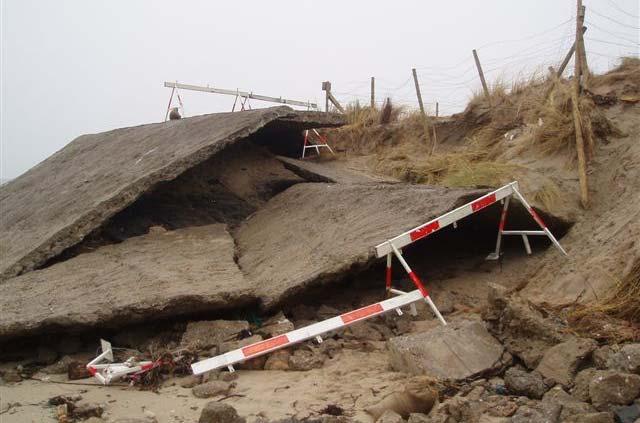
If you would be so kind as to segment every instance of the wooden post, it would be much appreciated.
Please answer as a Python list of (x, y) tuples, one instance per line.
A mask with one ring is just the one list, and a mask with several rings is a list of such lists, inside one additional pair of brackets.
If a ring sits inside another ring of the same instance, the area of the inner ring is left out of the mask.
[[(557, 76), (560, 77), (563, 73), (575, 51), (576, 45), (576, 44), (575, 40), (568, 52), (563, 61), (559, 67), (557, 72)], [(583, 26), (582, 32), (583, 34), (586, 32), (587, 28)]]
[[(589, 197), (587, 176), (586, 169), (586, 163), (583, 134), (579, 100), (581, 87), (580, 84), (582, 66), (581, 61), (581, 54), (578, 53), (582, 35), (582, 29), (581, 20), (577, 18), (576, 27), (576, 38), (575, 43), (576, 47), (575, 62), (573, 81), (573, 86), (571, 92), (574, 124), (576, 140), (576, 145), (578, 160), (578, 168), (580, 188), (581, 200), (582, 206), (586, 209), (589, 205)], [(582, 0), (577, 0), (577, 13), (579, 16), (582, 6)]]
[(417, 77), (416, 69), (414, 68), (413, 67), (412, 71), (415, 87), (417, 97), (421, 113), (425, 116), (425, 112), (422, 98), (419, 83)]
[(488, 101), (490, 106), (491, 106), (491, 101), (490, 94), (488, 88), (482, 68), (478, 57), (477, 52), (474, 48), (472, 51), (477, 69), (479, 74), (485, 96), (486, 97)]
[(579, 12), (578, 18), (580, 21), (580, 28), (582, 28), (578, 45), (577, 50), (581, 56), (581, 70), (583, 79), (582, 81), (583, 87), (587, 88), (589, 81), (590, 77), (590, 73), (588, 67), (585, 48), (584, 43), (584, 38), (583, 34), (586, 29), (584, 26), (586, 8), (583, 4), (580, 9), (580, 14)]
[(371, 77), (371, 103), (370, 105), (371, 109), (375, 109), (375, 77)]
[[(421, 113), (423, 117), (423, 127), (424, 133), (426, 144), (430, 143), (429, 126), (428, 118), (427, 118), (424, 107), (421, 93), (416, 70), (414, 67), (412, 71), (416, 92)], [(433, 145), (431, 151), (435, 150), (435, 145)]]
[(331, 90), (331, 82), (329, 81), (325, 81), (323, 82), (322, 83), (322, 90), (325, 91), (325, 112), (328, 113), (329, 111), (329, 94)]
[(436, 118), (439, 117), (439, 104), (440, 103), (436, 102), (435, 112), (435, 116)]

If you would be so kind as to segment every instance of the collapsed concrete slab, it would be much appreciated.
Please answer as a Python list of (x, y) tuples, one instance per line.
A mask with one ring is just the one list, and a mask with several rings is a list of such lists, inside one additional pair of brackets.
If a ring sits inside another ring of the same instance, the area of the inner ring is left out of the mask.
[(395, 370), (412, 373), (418, 375), (422, 374), (436, 378), (460, 380), (483, 374), (489, 374), (498, 370), (504, 365), (503, 360), (504, 348), (487, 330), (481, 321), (462, 320), (452, 322), (447, 326), (438, 326), (428, 331), (390, 339), (388, 344), (392, 366)]
[[(260, 302), (268, 308), (284, 303), (307, 288), (339, 279), (345, 272), (369, 265), (374, 261), (373, 246), (386, 239), (481, 195), (485, 191), (444, 189), (399, 184), (389, 185), (355, 185), (300, 183), (275, 196), (234, 231), (236, 246), (221, 224), (193, 227), (130, 238), (120, 243), (102, 246), (48, 267), (13, 278), (0, 286), (0, 337), (24, 336), (62, 327), (85, 328), (127, 324), (146, 319), (226, 310)], [(234, 251), (242, 270), (234, 261)]]
[(80, 136), (62, 149), (21, 176), (0, 187), (0, 201), (3, 207), (3, 217), (0, 223), (0, 244), (2, 259), (0, 263), (0, 279), (6, 279), (35, 269), (67, 248), (76, 244), (94, 229), (162, 181), (169, 181), (209, 158), (227, 146), (261, 132), (268, 138), (261, 142), (285, 148), (293, 139), (295, 144), (301, 144), (301, 130), (313, 127), (338, 126), (344, 124), (344, 117), (317, 112), (296, 112), (288, 107), (276, 107), (237, 113), (220, 113), (114, 130), (104, 133)]
[(158, 230), (144, 236), (131, 238), (121, 243), (102, 247), (93, 252), (82, 254), (72, 259), (12, 279), (0, 285), (0, 338), (34, 335), (50, 330), (69, 328), (78, 331), (92, 327), (120, 326), (139, 322), (151, 317), (155, 319), (205, 311), (226, 310), (232, 307), (248, 305), (256, 301), (241, 272), (234, 261), (234, 242), (222, 223), (173, 231)]
[(337, 279), (346, 272), (362, 269), (372, 264), (375, 257), (374, 246), (484, 194), (486, 191), (462, 189), (448, 189), (414, 185), (396, 184), (383, 185), (357, 184), (349, 185), (314, 183), (296, 185), (276, 196), (243, 223), (234, 233), (238, 247), (239, 265), (256, 289), (256, 295), (260, 297), (267, 308), (275, 307), (289, 297), (294, 296), (310, 286)]

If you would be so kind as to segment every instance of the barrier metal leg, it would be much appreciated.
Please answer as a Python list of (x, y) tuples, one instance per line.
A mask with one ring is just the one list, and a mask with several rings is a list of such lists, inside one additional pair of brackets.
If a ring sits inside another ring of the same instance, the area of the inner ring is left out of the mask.
[(447, 324), (443, 317), (431, 299), (426, 289), (418, 277), (413, 271), (405, 260), (402, 255), (396, 247), (391, 242), (389, 244), (394, 253), (413, 282), (421, 293), (424, 298), (425, 302), (429, 305), (435, 315), (442, 324), (445, 325)]
[(528, 236), (525, 234), (520, 235), (522, 236), (523, 243), (527, 254), (531, 256), (532, 252), (529, 241)]
[(496, 243), (496, 247), (495, 251), (487, 256), (485, 260), (497, 260), (500, 258), (501, 246), (501, 242), (506, 221), (507, 212), (509, 206), (510, 196), (505, 198), (500, 220), (498, 233)]
[(550, 231), (544, 222), (528, 203), (515, 187), (513, 187), (513, 192), (517, 197), (519, 201), (523, 204), (529, 213), (540, 227), (541, 227), (551, 241), (564, 255), (568, 255), (567, 253), (554, 236)]
[(392, 256), (390, 252), (386, 257), (386, 271), (385, 282), (386, 286), (387, 296), (389, 296), (391, 288), (392, 282)]

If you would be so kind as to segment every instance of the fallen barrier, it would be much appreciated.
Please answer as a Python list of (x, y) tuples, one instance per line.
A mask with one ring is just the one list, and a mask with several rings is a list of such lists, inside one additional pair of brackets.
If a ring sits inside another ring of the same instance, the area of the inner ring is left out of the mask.
[[(515, 181), (424, 224), (414, 228), (376, 246), (375, 251), (378, 258), (386, 257), (386, 275), (385, 280), (388, 296), (396, 296), (320, 322), (210, 358), (191, 364), (193, 374), (200, 374), (209, 371), (226, 367), (233, 373), (234, 365), (310, 339), (322, 342), (321, 335), (394, 310), (401, 315), (403, 306), (413, 306), (411, 311), (415, 314), (414, 302), (425, 301), (442, 324), (447, 325), (445, 320), (431, 299), (425, 286), (403, 257), (401, 249), (449, 225), (455, 225), (458, 221), (499, 201), (504, 202), (499, 225), (495, 251), (486, 259), (497, 259), (500, 255), (502, 235), (521, 235), (527, 252), (531, 254), (528, 236), (545, 235), (565, 255), (567, 254), (543, 221), (519, 192), (517, 183)], [(513, 196), (517, 198), (540, 227), (540, 231), (504, 230), (510, 199)], [(417, 289), (409, 293), (392, 288), (392, 255), (395, 255)]]

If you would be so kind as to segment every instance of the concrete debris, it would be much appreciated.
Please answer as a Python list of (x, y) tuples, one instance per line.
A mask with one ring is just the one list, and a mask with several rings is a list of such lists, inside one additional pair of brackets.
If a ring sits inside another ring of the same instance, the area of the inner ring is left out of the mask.
[(202, 410), (198, 423), (244, 423), (247, 421), (238, 415), (237, 411), (231, 405), (213, 401), (206, 404)]
[[(596, 412), (592, 413), (576, 414), (571, 416), (564, 420), (563, 419), (563, 423), (615, 423), (613, 413), (609, 412)], [(630, 423), (635, 423), (631, 421)], [(622, 423), (622, 421), (619, 422)]]
[(547, 350), (544, 354), (536, 370), (546, 378), (548, 378), (567, 387), (572, 384), (577, 370), (581, 364), (585, 361), (596, 348), (597, 344), (594, 340), (582, 338), (572, 338), (567, 341), (561, 343)]
[(487, 321), (489, 329), (504, 345), (510, 353), (522, 360), (528, 369), (535, 369), (547, 349), (565, 340), (566, 336), (558, 326), (554, 324), (531, 305), (517, 294), (507, 295), (505, 288), (492, 283), (488, 297), (489, 306), (483, 313), (483, 318)]
[(638, 375), (613, 371), (597, 371), (589, 384), (589, 394), (592, 404), (600, 411), (607, 411), (609, 405), (627, 405), (640, 396), (640, 376)]
[(608, 369), (631, 373), (640, 374), (640, 343), (628, 344), (621, 347), (619, 351), (611, 354), (607, 357), (606, 364)]
[(622, 406), (612, 407), (613, 414), (617, 422), (624, 423), (633, 423), (637, 422), (640, 417), (640, 401), (636, 400), (635, 403), (628, 406)]
[(281, 311), (263, 323), (255, 332), (261, 335), (266, 338), (274, 337), (294, 330), (294, 324), (286, 317), (282, 311)]
[(390, 339), (387, 344), (389, 349), (391, 364), (396, 371), (408, 372), (414, 374), (424, 374), (432, 377), (448, 379), (466, 379), (477, 375), (494, 372), (501, 368), (505, 359), (503, 346), (494, 338), (490, 335), (482, 322), (470, 320), (451, 321), (446, 327), (438, 326), (428, 331)]
[(529, 372), (512, 367), (505, 372), (504, 381), (506, 388), (513, 394), (518, 395), (522, 395), (540, 400), (548, 389), (541, 375), (537, 372)]
[(289, 361), (291, 354), (288, 350), (284, 349), (285, 350), (280, 350), (270, 354), (265, 363), (264, 370), (289, 370), (290, 368)]
[(570, 395), (559, 386), (556, 386), (547, 392), (544, 396), (543, 403), (560, 406), (561, 407), (560, 416), (560, 420), (563, 421), (575, 415), (593, 413), (597, 411), (589, 404), (579, 400)]
[(317, 368), (321, 368), (324, 363), (324, 356), (317, 351), (312, 351), (301, 349), (297, 349), (289, 358), (289, 368), (292, 370), (302, 371), (306, 371)]

